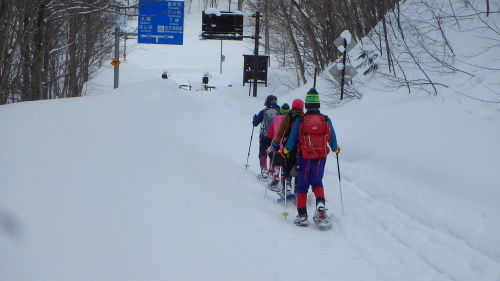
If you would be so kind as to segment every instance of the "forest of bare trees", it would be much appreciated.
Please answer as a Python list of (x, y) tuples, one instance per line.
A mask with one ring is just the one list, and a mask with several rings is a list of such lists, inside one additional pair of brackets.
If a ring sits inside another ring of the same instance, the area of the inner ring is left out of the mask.
[(306, 84), (306, 71), (313, 69), (324, 70), (331, 62), (336, 60), (340, 54), (333, 42), (344, 30), (348, 30), (358, 38), (362, 38), (376, 26), (384, 17), (386, 11), (393, 9), (398, 0), (379, 0), (375, 1), (355, 0), (321, 0), (307, 1), (285, 0), (270, 0), (268, 1), (256, 1), (254, 8), (263, 11), (273, 11), (263, 13), (268, 16), (269, 30), (269, 48), (268, 52), (281, 54), (277, 58), (281, 66), (294, 65), (301, 81)]
[(15, 102), (78, 96), (82, 95), (84, 85), (108, 57), (112, 46), (112, 37), (109, 27), (109, 11), (114, 9), (114, 5), (111, 1), (93, 0), (74, 1), (70, 0), (0, 0), (0, 70), (0, 104)]
[[(402, 1), (386, 0), (246, 0), (246, 5), (252, 10), (269, 11), (264, 13), (265, 32), (268, 42), (264, 43), (267, 54), (271, 54), (281, 67), (289, 69), (297, 77), (296, 86), (307, 83), (307, 77), (312, 77), (316, 68), (324, 79), (328, 80), (333, 93), (339, 94), (339, 84), (324, 71), (341, 56), (333, 42), (344, 30), (348, 30), (357, 40), (364, 38), (362, 44), (362, 53), (350, 54), (352, 66), (362, 68), (362, 74), (377, 73), (377, 77), (389, 88), (396, 89), (404, 86), (408, 91), (421, 90), (436, 95), (439, 87), (445, 87), (431, 78), (445, 73), (460, 72), (473, 75), (453, 66), (456, 60), (454, 50), (461, 46), (453, 46), (445, 30), (451, 28), (459, 32), (470, 32), (479, 33), (490, 40), (489, 46), (478, 46), (477, 53), (491, 50), (493, 55), (500, 53), (500, 27), (492, 17), (500, 14), (500, 2), (485, 0), (452, 0), (446, 1), (424, 0), (406, 0)], [(360, 98), (361, 94), (355, 88), (350, 86), (345, 90), (348, 98)], [(476, 66), (477, 68), (500, 72), (500, 67)], [(468, 27), (474, 21), (474, 30)], [(380, 64), (377, 58), (385, 57)]]
[[(447, 87), (431, 80), (433, 72), (466, 72), (453, 66), (455, 46), (448, 40), (445, 27), (467, 32), (479, 32), (466, 29), (468, 21), (479, 21), (484, 25), (481, 29), (491, 40), (490, 49), (500, 49), (500, 27), (489, 19), (500, 12), (500, 2), (487, 0), (451, 0), (445, 1), (425, 0), (216, 0), (197, 0), (206, 8), (230, 9), (248, 12), (260, 11), (263, 15), (261, 35), (265, 37), (261, 42), (265, 53), (271, 55), (274, 62), (281, 68), (292, 72), (295, 79), (293, 86), (298, 87), (306, 83), (316, 70), (330, 83), (333, 90), (340, 85), (324, 73), (341, 55), (333, 42), (346, 29), (358, 40), (363, 39), (361, 53), (350, 54), (351, 63), (361, 69), (363, 74), (375, 73), (387, 83), (387, 87), (423, 90), (435, 94), (438, 87)], [(80, 96), (84, 93), (84, 85), (110, 56), (113, 40), (109, 15), (137, 5), (138, 0), (0, 0), (0, 103)], [(347, 85), (346, 92), (347, 98), (358, 98), (362, 95), (354, 87)], [(190, 10), (193, 0), (185, 0), (185, 7)], [(429, 18), (420, 17), (431, 14)]]

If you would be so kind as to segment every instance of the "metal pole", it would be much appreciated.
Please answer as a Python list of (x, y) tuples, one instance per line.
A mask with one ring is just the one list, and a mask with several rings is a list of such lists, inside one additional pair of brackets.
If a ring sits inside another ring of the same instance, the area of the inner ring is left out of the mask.
[(314, 82), (313, 87), (316, 88), (316, 82), (317, 72), (317, 68), (315, 68), (314, 75)]
[(251, 147), (253, 136), (255, 126), (253, 126), (251, 135), (249, 148), (248, 152), (247, 161), (245, 165), (246, 169), (249, 167), (248, 161), (249, 159)]
[(127, 37), (127, 35), (124, 35), (124, 44), (123, 57), (125, 62), (126, 60), (126, 53), (127, 55), (126, 49), (127, 45), (126, 47)]
[(264, 19), (265, 40), (265, 54), (268, 55), (270, 54), (270, 49), (269, 26), (269, 19), (268, 14), (269, 16), (268, 5), (268, 1), (266, 0), (264, 3), (264, 16), (263, 21)]
[(222, 74), (222, 70), (223, 54), (223, 40), (221, 40), (221, 46), (220, 61), (220, 74)]
[[(282, 183), (283, 186), (282, 187), (284, 192), (285, 202), (284, 207), (284, 211), (282, 214), (285, 218), (286, 221), (287, 217), (289, 214), (287, 211), (287, 197), (288, 197), (286, 184), (286, 180), (285, 178), (285, 182)], [(282, 177), (283, 168), (284, 170), (286, 166), (287, 168), (287, 158), (284, 158), (284, 164), (281, 168), (280, 166), (280, 182), (281, 180), (281, 175)]]
[(253, 78), (254, 82), (253, 97), (257, 97), (257, 89), (258, 69), (258, 65), (259, 45), (259, 40), (260, 34), (259, 29), (260, 17), (260, 13), (258, 10), (256, 13), (255, 42), (254, 61), (254, 73)]
[[(120, 27), (116, 26), (118, 27), (115, 27), (115, 49), (114, 58), (119, 60), (119, 55), (120, 31)], [(114, 67), (114, 87), (115, 89), (119, 87), (119, 66), (115, 66), (117, 67)]]
[(341, 95), (340, 100), (344, 99), (343, 98), (344, 91), (345, 77), (346, 61), (347, 47), (347, 41), (344, 37), (344, 48), (343, 61), (343, 65), (341, 81)]
[(341, 181), (340, 171), (339, 162), (338, 153), (336, 153), (336, 155), (338, 171), (339, 184), (340, 196), (341, 201), (342, 213), (344, 216), (344, 210), (342, 194)]

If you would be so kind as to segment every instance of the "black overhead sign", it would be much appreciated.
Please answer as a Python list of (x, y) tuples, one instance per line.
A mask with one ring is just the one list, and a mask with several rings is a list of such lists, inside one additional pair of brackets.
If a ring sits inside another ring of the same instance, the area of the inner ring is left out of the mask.
[(210, 13), (211, 14), (207, 14), (203, 10), (202, 19), (202, 33), (201, 37), (204, 39), (229, 40), (243, 40), (243, 15), (230, 12), (219, 12), (219, 15)]

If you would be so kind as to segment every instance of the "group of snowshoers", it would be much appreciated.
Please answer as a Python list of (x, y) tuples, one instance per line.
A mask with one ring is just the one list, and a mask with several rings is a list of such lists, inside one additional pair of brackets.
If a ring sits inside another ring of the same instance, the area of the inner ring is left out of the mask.
[[(340, 153), (340, 148), (337, 143), (336, 136), (332, 123), (329, 117), (320, 113), (320, 100), (319, 95), (315, 88), (310, 88), (304, 100), (298, 99), (293, 100), (291, 107), (288, 103), (278, 105), (276, 96), (272, 95), (267, 96), (264, 104), (265, 108), (253, 117), (253, 127), (261, 125), (259, 136), (259, 159), (261, 171), (258, 177), (267, 183), (269, 189), (278, 193), (279, 197), (287, 197), (291, 195), (295, 196), (298, 214), (293, 222), (299, 226), (309, 226), (307, 210), (307, 197), (310, 186), (316, 198), (316, 207), (313, 220), (316, 224), (330, 227), (330, 219), (326, 212), (324, 187), (322, 181), (324, 173), (326, 159), (329, 152)], [(292, 177), (294, 183), (292, 189)]]

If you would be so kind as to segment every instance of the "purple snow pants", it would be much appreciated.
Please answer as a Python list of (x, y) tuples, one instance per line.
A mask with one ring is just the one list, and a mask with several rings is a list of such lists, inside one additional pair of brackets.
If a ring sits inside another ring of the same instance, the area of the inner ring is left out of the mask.
[(317, 187), (323, 187), (322, 178), (323, 180), (324, 171), (325, 167), (326, 159), (323, 158), (319, 159), (303, 159), (302, 157), (298, 157), (297, 162), (300, 166), (300, 171), (298, 177), (298, 182), (297, 193), (308, 193), (309, 185), (313, 189)]

